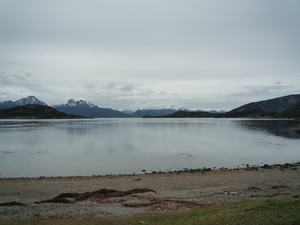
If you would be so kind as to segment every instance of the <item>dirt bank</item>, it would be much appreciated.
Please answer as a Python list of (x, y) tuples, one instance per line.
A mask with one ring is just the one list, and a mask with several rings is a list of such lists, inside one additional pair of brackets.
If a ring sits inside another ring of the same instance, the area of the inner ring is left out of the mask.
[(156, 173), (137, 175), (73, 177), (27, 178), (0, 179), (0, 220), (35, 218), (61, 218), (72, 217), (128, 215), (153, 211), (161, 211), (184, 210), (207, 205), (262, 198), (300, 197), (300, 163), (287, 165), (267, 166), (256, 168), (247, 168), (236, 170), (221, 170), (191, 171), (167, 173)]

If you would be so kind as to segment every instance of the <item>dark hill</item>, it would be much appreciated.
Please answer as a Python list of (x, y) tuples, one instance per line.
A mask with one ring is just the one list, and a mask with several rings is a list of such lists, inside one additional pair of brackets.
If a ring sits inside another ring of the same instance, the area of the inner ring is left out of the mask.
[(66, 113), (79, 115), (88, 117), (107, 118), (122, 118), (131, 117), (131, 116), (126, 114), (119, 111), (108, 108), (93, 107), (87, 107), (75, 106), (71, 107), (59, 106), (55, 106), (55, 107), (58, 111)]
[(254, 117), (269, 116), (273, 116), (291, 107), (295, 104), (300, 102), (300, 94), (296, 95), (291, 95), (262, 101), (250, 103), (237, 108), (232, 110), (224, 115), (227, 117)]
[(200, 111), (192, 112), (183, 111), (179, 111), (172, 114), (163, 116), (154, 116), (146, 115), (142, 118), (202, 118), (214, 117), (214, 115), (208, 112), (198, 112)]
[(220, 115), (219, 116), (219, 117), (232, 118), (244, 118), (267, 117), (275, 117), (279, 114), (277, 112), (264, 110), (260, 109), (245, 109), (247, 110), (239, 111), (233, 111)]
[(300, 103), (297, 103), (295, 104), (289, 108), (281, 112), (278, 116), (283, 117), (289, 117), (296, 118), (300, 118)]
[(20, 106), (16, 107), (7, 109), (1, 109), (0, 112), (0, 118), (3, 119), (71, 119), (82, 118), (86, 118), (86, 117), (69, 114), (63, 113), (51, 107), (47, 106), (31, 104), (29, 105)]

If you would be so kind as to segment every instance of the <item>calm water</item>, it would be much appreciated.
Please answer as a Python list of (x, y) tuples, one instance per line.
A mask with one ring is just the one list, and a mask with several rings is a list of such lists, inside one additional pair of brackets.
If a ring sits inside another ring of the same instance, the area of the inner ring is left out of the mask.
[(0, 177), (25, 177), (48, 176), (87, 175), (138, 173), (145, 169), (148, 173), (152, 170), (159, 171), (174, 170), (186, 168), (221, 167), (228, 167), (232, 168), (243, 164), (258, 165), (262, 163), (272, 164), (277, 163), (296, 162), (300, 161), (300, 135), (290, 129), (295, 125), (293, 121), (273, 120), (208, 119), (92, 119), (90, 120), (0, 120)]

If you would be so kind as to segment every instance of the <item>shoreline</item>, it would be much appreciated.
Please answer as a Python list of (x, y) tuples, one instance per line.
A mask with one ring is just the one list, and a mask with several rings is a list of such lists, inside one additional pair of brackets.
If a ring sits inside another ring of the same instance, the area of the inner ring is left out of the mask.
[(43, 219), (58, 219), (67, 218), (124, 216), (152, 212), (165, 212), (198, 208), (213, 205), (218, 205), (247, 200), (273, 198), (300, 198), (300, 163), (288, 164), (266, 165), (258, 167), (251, 167), (236, 169), (190, 171), (164, 172), (124, 175), (86, 176), (56, 177), (21, 178), (0, 178), (0, 220)]
[(188, 168), (179, 169), (175, 170), (157, 170), (159, 171), (150, 170), (150, 172), (145, 171), (147, 170), (143, 170), (140, 172), (134, 172), (126, 174), (116, 174), (110, 173), (112, 174), (86, 175), (80, 175), (60, 176), (46, 176), (24, 177), (0, 177), (0, 182), (1, 180), (26, 179), (42, 179), (73, 178), (77, 178), (100, 177), (112, 177), (133, 176), (157, 174), (171, 174), (194, 173), (202, 173), (216, 171), (231, 171), (244, 170), (249, 171), (253, 170), (256, 171), (261, 168), (262, 169), (277, 169), (281, 170), (288, 169), (293, 169), (299, 167), (300, 167), (300, 162), (294, 162), (294, 163), (272, 164), (264, 164), (261, 166), (258, 165), (242, 164), (242, 166), (238, 166), (233, 168), (222, 167), (218, 168), (214, 167), (206, 167), (194, 169)]

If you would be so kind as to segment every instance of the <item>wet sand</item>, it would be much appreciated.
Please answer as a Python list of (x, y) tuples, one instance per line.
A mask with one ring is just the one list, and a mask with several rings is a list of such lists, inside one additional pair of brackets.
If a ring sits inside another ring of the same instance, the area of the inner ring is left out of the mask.
[(167, 173), (157, 173), (133, 175), (120, 175), (77, 177), (21, 178), (8, 178), (0, 179), (0, 220), (23, 219), (37, 218), (42, 219), (96, 216), (104, 217), (113, 216), (120, 216), (157, 211), (165, 211), (184, 210), (218, 204), (255, 199), (292, 197), (293, 198), (300, 198), (300, 163), (283, 165), (269, 166), (231, 170), (206, 170), (186, 171)]

